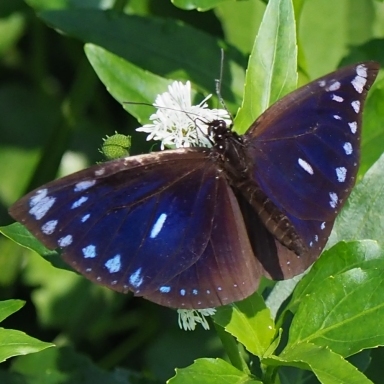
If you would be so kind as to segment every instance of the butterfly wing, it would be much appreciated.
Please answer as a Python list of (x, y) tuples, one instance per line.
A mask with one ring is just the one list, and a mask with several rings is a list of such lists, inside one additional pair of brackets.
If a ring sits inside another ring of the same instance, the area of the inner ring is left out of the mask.
[(95, 166), (47, 184), (27, 195), (10, 208), (10, 214), (24, 225), (44, 244), (50, 248), (60, 247), (65, 261), (92, 281), (122, 292), (132, 291), (136, 295), (143, 296), (168, 306), (183, 308), (205, 308), (239, 300), (249, 295), (256, 289), (259, 275), (238, 205), (228, 184), (209, 156), (209, 151), (201, 149), (182, 149), (120, 159)]
[(321, 78), (295, 91), (273, 105), (257, 119), (244, 136), (245, 145), (253, 164), (252, 176), (265, 194), (293, 225), (296, 232), (308, 247), (309, 259), (314, 259), (319, 255), (327, 240), (335, 219), (354, 185), (359, 164), (362, 112), (367, 93), (377, 75), (379, 67), (377, 63), (367, 62), (344, 68)]

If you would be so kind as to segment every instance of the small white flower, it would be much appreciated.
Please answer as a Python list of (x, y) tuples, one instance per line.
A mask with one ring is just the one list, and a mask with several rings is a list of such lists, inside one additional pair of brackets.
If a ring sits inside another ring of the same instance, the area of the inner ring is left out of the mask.
[(208, 96), (196, 106), (191, 105), (191, 85), (188, 80), (186, 84), (176, 81), (168, 87), (168, 92), (158, 95), (154, 104), (157, 109), (156, 113), (150, 116), (152, 123), (136, 129), (137, 131), (149, 133), (147, 140), (161, 140), (161, 149), (167, 148), (176, 148), (196, 146), (210, 147), (211, 143), (208, 137), (208, 124), (215, 120), (224, 120), (227, 124), (231, 123), (230, 117), (227, 111), (223, 109), (208, 109), (207, 101), (212, 95)]
[(205, 330), (209, 330), (209, 325), (205, 317), (207, 316), (211, 316), (215, 314), (216, 310), (215, 308), (208, 308), (206, 309), (191, 310), (181, 309), (177, 310), (179, 317), (178, 321), (180, 329), (189, 330), (195, 330), (196, 324), (199, 323), (202, 325)]

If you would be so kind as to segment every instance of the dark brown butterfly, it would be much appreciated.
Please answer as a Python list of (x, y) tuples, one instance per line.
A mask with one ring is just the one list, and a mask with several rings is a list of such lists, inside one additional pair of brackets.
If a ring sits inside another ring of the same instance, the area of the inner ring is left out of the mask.
[(211, 148), (186, 148), (124, 158), (97, 165), (47, 184), (25, 196), (11, 207), (10, 214), (24, 225), (48, 248), (61, 248), (64, 260), (89, 279), (119, 292), (131, 291), (136, 295), (169, 307), (193, 309), (215, 307), (243, 299), (256, 291), (261, 275), (274, 279), (287, 279), (301, 273), (316, 260), (326, 243), (336, 218), (354, 185), (359, 163), (361, 125), (363, 106), (369, 89), (376, 77), (379, 67), (377, 63), (367, 62), (340, 69), (297, 90), (276, 103), (260, 116), (242, 137), (232, 133), (220, 119), (210, 123), (215, 145)]

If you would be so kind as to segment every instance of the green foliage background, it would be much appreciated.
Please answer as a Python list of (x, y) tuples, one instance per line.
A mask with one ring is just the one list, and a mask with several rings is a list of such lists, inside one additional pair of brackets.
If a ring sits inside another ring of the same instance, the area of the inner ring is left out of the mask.
[[(0, 383), (99, 383), (162, 382), (174, 375), (174, 368), (190, 367), (179, 371), (173, 383), (260, 382), (255, 378), (263, 376), (264, 382), (299, 383), (366, 383), (353, 364), (373, 382), (381, 383), (383, 348), (367, 349), (384, 345), (384, 316), (382, 312), (383, 272), (383, 160), (379, 160), (357, 187), (333, 232), (330, 245), (342, 240), (356, 240), (350, 243), (342, 243), (327, 251), (297, 288), (283, 314), (295, 313), (294, 319), (281, 315), (275, 326), (259, 295), (237, 306), (222, 309), (215, 319), (218, 329), (207, 332), (199, 329), (192, 333), (179, 331), (176, 312), (127, 295), (120, 295), (94, 285), (71, 272), (56, 268), (32, 251), (22, 247), (4, 237), (0, 237), (0, 325), (19, 331), (0, 333), (0, 361), (11, 356), (29, 354), (5, 361), (0, 367)], [(264, 1), (182, 0), (11, 0), (1, 0), (0, 6), (0, 225), (11, 224), (7, 208), (25, 192), (60, 175), (70, 173), (101, 160), (98, 150), (104, 137), (116, 132), (132, 135), (131, 155), (149, 151), (151, 144), (133, 130), (145, 122), (153, 110), (149, 107), (128, 105), (120, 106), (123, 101), (153, 102), (154, 95), (164, 91), (172, 79), (192, 80), (198, 101), (208, 93), (215, 93), (214, 79), (219, 76), (221, 46), (226, 51), (222, 92), (230, 111), (235, 115), (242, 102), (247, 63), (266, 8)], [(276, 50), (279, 55), (287, 54), (286, 60), (296, 61), (288, 47), (293, 29), (297, 31), (299, 85), (331, 71), (344, 64), (371, 59), (384, 63), (384, 3), (374, 0), (294, 0), (293, 4), (297, 25), (280, 32), (287, 41)], [(371, 92), (366, 108), (362, 145), (360, 179), (384, 152), (384, 82), (380, 76)], [(281, 92), (272, 92), (265, 100), (265, 76), (254, 55), (252, 69), (260, 79), (245, 92), (258, 93), (260, 104), (251, 111), (244, 105), (236, 120), (236, 129), (241, 130), (271, 103), (296, 86), (295, 73), (289, 76), (291, 83)], [(227, 358), (232, 348), (220, 325), (234, 335), (252, 355), (230, 356), (232, 364), (215, 358)], [(267, 302), (273, 312), (290, 292), (290, 282), (277, 284)], [(290, 330), (285, 349), (273, 355), (274, 337), (280, 327)], [(281, 370), (279, 378), (253, 368), (253, 377), (244, 362), (258, 368), (261, 359), (264, 366), (290, 366)], [(260, 53), (268, 52), (271, 45), (260, 39), (257, 44)], [(270, 291), (273, 287), (266, 281), (260, 290)], [(48, 260), (53, 253), (37, 248)], [(331, 312), (341, 301), (346, 306), (335, 312)], [(15, 339), (20, 348), (7, 350)], [(98, 78), (109, 87), (112, 97)], [(228, 325), (228, 315), (235, 321)], [(193, 361), (203, 356), (210, 359)], [(57, 347), (48, 348), (52, 341)]]

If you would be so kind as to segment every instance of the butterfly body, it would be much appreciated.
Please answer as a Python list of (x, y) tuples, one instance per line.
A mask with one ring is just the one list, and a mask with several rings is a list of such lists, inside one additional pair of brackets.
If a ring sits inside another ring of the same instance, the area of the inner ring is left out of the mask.
[(240, 300), (255, 292), (262, 275), (275, 279), (289, 278), (302, 272), (317, 259), (328, 238), (335, 219), (354, 185), (359, 161), (359, 147), (362, 109), (368, 90), (378, 73), (378, 65), (372, 61), (344, 68), (326, 76), (292, 93), (276, 103), (260, 116), (243, 136), (232, 133), (220, 119), (208, 124), (214, 139), (213, 148), (185, 148), (124, 158), (97, 165), (47, 184), (25, 196), (11, 207), (9, 212), (49, 248), (61, 248), (64, 260), (91, 280), (121, 292), (131, 291), (136, 295), (169, 307), (182, 308), (210, 308)]

